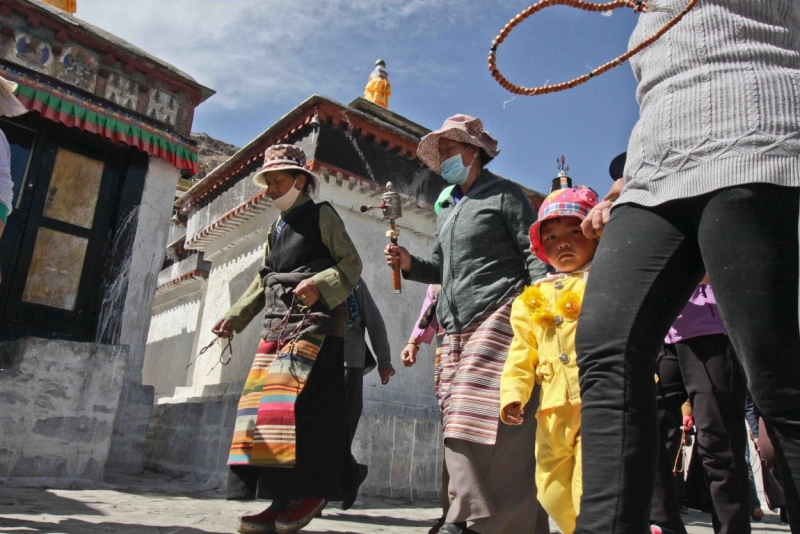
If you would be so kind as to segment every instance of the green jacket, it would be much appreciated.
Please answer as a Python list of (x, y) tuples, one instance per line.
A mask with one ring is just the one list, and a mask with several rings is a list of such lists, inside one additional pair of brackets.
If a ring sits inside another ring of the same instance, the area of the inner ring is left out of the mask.
[(461, 201), (466, 203), (449, 223), (443, 227), (456, 205), (452, 195), (442, 202), (437, 218), (436, 235), (432, 256), (428, 259), (411, 256), (411, 270), (402, 273), (408, 279), (428, 284), (443, 284), (436, 311), (439, 322), (447, 333), (463, 332), (478, 318), (496, 309), (536, 279), (546, 275), (546, 266), (530, 252), (529, 228), (537, 219), (536, 214), (526, 197), (517, 185), (485, 170), (473, 185), (471, 190), (492, 180), (497, 181), (471, 199), (469, 191)]
[[(362, 263), (359, 255), (345, 228), (344, 223), (333, 208), (326, 206), (320, 212), (320, 227), (322, 239), (329, 250), (337, 265), (311, 277), (320, 291), (322, 303), (330, 310), (342, 303), (354, 289), (361, 275)], [(266, 301), (264, 283), (259, 273), (245, 292), (223, 317), (233, 325), (235, 332), (240, 333), (252, 319), (264, 310)], [(290, 209), (283, 215), (312, 200), (306, 195), (300, 197)], [(264, 262), (270, 251), (270, 230), (266, 241)]]

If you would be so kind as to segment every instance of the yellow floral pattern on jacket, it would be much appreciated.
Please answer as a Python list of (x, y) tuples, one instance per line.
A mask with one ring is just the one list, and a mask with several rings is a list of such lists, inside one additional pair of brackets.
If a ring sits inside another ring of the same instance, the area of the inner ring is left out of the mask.
[(542, 384), (539, 410), (580, 404), (580, 392), (575, 344), (575, 337), (588, 271), (548, 277), (527, 288), (513, 303), (510, 320), (514, 332), (514, 336), (504, 368), (500, 387), (500, 409), (517, 401), (526, 406), (536, 383)]

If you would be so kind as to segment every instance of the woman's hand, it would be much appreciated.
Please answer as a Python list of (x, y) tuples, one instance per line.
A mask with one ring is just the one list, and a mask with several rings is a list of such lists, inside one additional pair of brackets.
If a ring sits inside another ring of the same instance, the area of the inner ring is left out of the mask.
[(510, 425), (516, 425), (514, 426), (522, 425), (524, 420), (523, 416), (524, 414), (524, 410), (522, 407), (520, 402), (515, 402), (508, 405), (503, 408), (504, 418), (505, 422)]
[(626, 183), (624, 178), (620, 178), (615, 181), (609, 191), (600, 203), (591, 210), (581, 225), (584, 235), (589, 239), (600, 238), (609, 219), (612, 205), (619, 197)]
[(308, 307), (313, 306), (320, 298), (320, 292), (314, 281), (309, 278), (299, 283), (294, 291), (294, 293), (302, 304)]
[(384, 252), (388, 266), (392, 268), (399, 264), (401, 270), (405, 271), (409, 271), (411, 267), (411, 257), (406, 248), (391, 244), (386, 247)]
[(391, 365), (387, 368), (382, 370), (379, 369), (379, 374), (382, 384), (385, 385), (389, 382), (391, 377), (395, 375), (396, 373), (395, 369)]
[(604, 200), (591, 209), (586, 218), (581, 224), (585, 238), (592, 239), (601, 237), (608, 222), (610, 215), (611, 208), (613, 205), (612, 201)]
[(230, 339), (234, 336), (234, 329), (232, 324), (227, 320), (223, 318), (218, 321), (212, 328), (212, 332), (218, 336), (223, 338)]
[(418, 353), (419, 349), (418, 345), (412, 343), (408, 343), (404, 348), (401, 353), (400, 357), (402, 362), (404, 366), (409, 367), (413, 366), (416, 362), (416, 357)]

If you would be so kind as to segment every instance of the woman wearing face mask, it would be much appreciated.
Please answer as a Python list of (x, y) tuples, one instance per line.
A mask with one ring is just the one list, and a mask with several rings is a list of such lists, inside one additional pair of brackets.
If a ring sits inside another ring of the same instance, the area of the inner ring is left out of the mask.
[(263, 168), (253, 177), (256, 184), (267, 189), (267, 193), (281, 213), (267, 234), (264, 263), (252, 284), (212, 330), (216, 334), (228, 338), (244, 329), (257, 314), (266, 310), (262, 338), (240, 401), (229, 459), (228, 500), (272, 499), (271, 506), (259, 514), (239, 518), (238, 532), (296, 532), (320, 514), (329, 500), (354, 500), (357, 483), (348, 445), (345, 405), (343, 342), (348, 313), (345, 302), (361, 275), (362, 263), (340, 217), (328, 202), (314, 203), (309, 195), (318, 181), (307, 169), (304, 150), (292, 145), (275, 145), (266, 150)]
[[(481, 120), (461, 114), (447, 119), (441, 129), (426, 136), (419, 145), (418, 157), (429, 167), (455, 186), (439, 208), (433, 253), (429, 259), (412, 256), (404, 247), (388, 246), (385, 253), (389, 266), (399, 265), (405, 278), (427, 284), (442, 284), (435, 315), (445, 332), (437, 394), (442, 411), (446, 465), (451, 477), (449, 488), (450, 507), (440, 533), (478, 532), (482, 533), (549, 533), (547, 517), (538, 505), (534, 483), (534, 459), (530, 451), (536, 432), (536, 419), (530, 416), (522, 427), (498, 426), (500, 377), (513, 335), (509, 320), (512, 301), (525, 287), (546, 274), (545, 265), (531, 254), (528, 230), (537, 216), (523, 192), (513, 183), (495, 176), (483, 167), (499, 154), (496, 141), (483, 130)], [(535, 413), (538, 394), (534, 394), (524, 413)]]

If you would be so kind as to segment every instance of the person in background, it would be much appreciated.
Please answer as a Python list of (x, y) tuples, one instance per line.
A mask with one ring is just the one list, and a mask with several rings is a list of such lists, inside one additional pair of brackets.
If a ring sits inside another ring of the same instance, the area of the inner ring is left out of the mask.
[[(457, 534), (473, 530), (485, 534), (549, 532), (546, 516), (537, 502), (535, 486), (529, 483), (535, 476), (535, 462), (529, 447), (535, 437), (536, 423), (532, 417), (519, 428), (499, 424), (499, 396), (500, 376), (512, 337), (509, 320), (512, 302), (532, 280), (543, 277), (546, 271), (543, 263), (532, 255), (527, 231), (537, 217), (525, 194), (513, 182), (498, 178), (485, 167), (498, 154), (497, 141), (484, 131), (481, 120), (461, 114), (447, 119), (442, 128), (423, 137), (417, 152), (420, 160), (454, 186), (437, 215), (436, 236), (431, 258), (412, 256), (405, 248), (391, 245), (384, 250), (389, 267), (399, 267), (405, 277), (421, 283), (442, 285), (435, 313), (445, 333), (441, 359), (438, 398), (442, 411), (445, 460), (450, 477), (450, 507), (441, 534)], [(535, 411), (536, 399), (532, 399), (528, 411)]]
[[(347, 419), (349, 441), (351, 448), (363, 409), (363, 377), (374, 369), (376, 364), (367, 345), (365, 334), (369, 334), (369, 339), (377, 361), (378, 371), (382, 384), (386, 385), (395, 372), (391, 362), (391, 351), (383, 318), (364, 280), (360, 278), (353, 292), (347, 299), (348, 317), (344, 341), (344, 357)], [(368, 469), (366, 465), (356, 463), (353, 459), (356, 466), (354, 491), (343, 500), (342, 509), (347, 510), (352, 506), (357, 495), (357, 489), (367, 477)]]
[[(755, 521), (761, 521), (764, 516), (760, 501), (752, 467), (752, 462), (749, 443), (745, 450), (745, 459), (747, 463), (750, 493), (750, 504), (751, 518)], [(747, 424), (750, 428), (750, 436), (751, 440), (756, 439), (753, 434), (753, 420), (755, 424), (755, 436), (758, 436), (758, 418), (755, 406), (748, 391), (746, 398), (745, 411)], [(763, 476), (767, 476), (766, 471)]]
[[(13, 183), (11, 175), (11, 150), (7, 138), (0, 127), (0, 237), (4, 231), (8, 216), (13, 208)], [(0, 117), (14, 117), (22, 115), (28, 111), (16, 97), (14, 93), (18, 85), (0, 76)]]
[(766, 430), (765, 422), (748, 392), (748, 401), (746, 406), (747, 422), (750, 429), (750, 436), (753, 441), (760, 460), (763, 486), (768, 507), (773, 510), (778, 510), (781, 522), (788, 523), (789, 521), (784, 490), (781, 483), (781, 476), (778, 470), (774, 447), (770, 437)]
[[(715, 533), (738, 534), (750, 532), (750, 501), (745, 452), (747, 437), (742, 422), (745, 416), (746, 380), (733, 351), (717, 308), (713, 291), (706, 277), (696, 290), (668, 333), (658, 363), (660, 389), (667, 404), (672, 404), (675, 410), (689, 398), (694, 420), (684, 417), (683, 426), (686, 431), (693, 424), (696, 428), (697, 452), (702, 459), (706, 483), (710, 490), (712, 502), (712, 521)], [(659, 456), (659, 467), (651, 508), (652, 533), (686, 534), (680, 515), (680, 506), (673, 492), (665, 491), (672, 487), (674, 456), (670, 458), (666, 448), (662, 446)]]
[[(441, 286), (436, 284), (432, 284), (427, 287), (426, 295), (421, 308), (419, 317), (409, 338), (408, 342), (401, 353), (401, 360), (406, 367), (412, 367), (416, 362), (416, 358), (421, 344), (431, 344), (436, 337), (438, 350), (440, 348), (439, 337), (439, 325), (436, 315), (436, 307)], [(438, 355), (435, 364), (435, 369), (438, 374)], [(441, 351), (437, 350), (437, 354)]]
[(693, 427), (692, 409), (685, 388), (677, 355), (673, 352), (662, 349), (656, 363), (656, 390), (658, 406), (659, 432), (658, 468), (651, 506), (650, 522), (667, 532), (679, 534), (687, 534), (680, 515), (681, 502), (678, 478), (682, 481), (687, 468), (683, 463), (683, 438), (686, 432)]
[[(435, 311), (441, 286), (432, 284), (427, 287), (426, 295), (421, 308), (419, 317), (411, 334), (408, 342), (401, 353), (401, 360), (406, 367), (411, 367), (416, 364), (420, 344), (431, 344), (435, 337), (434, 389), (438, 392), (442, 343), (444, 334), (439, 326)], [(445, 522), (450, 505), (448, 490), (450, 480), (446, 465), (443, 458), (442, 465), (442, 484), (441, 495), (443, 514), (428, 532), (428, 534), (437, 534)]]

